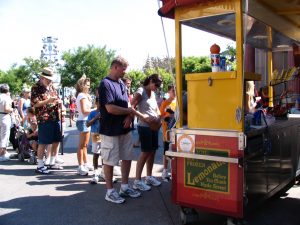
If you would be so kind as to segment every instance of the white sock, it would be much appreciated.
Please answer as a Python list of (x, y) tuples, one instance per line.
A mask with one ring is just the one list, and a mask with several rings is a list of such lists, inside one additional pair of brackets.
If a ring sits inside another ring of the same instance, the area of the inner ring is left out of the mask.
[(99, 169), (95, 169), (94, 171), (94, 175), (97, 176), (101, 173), (100, 172)]
[(111, 189), (107, 189), (107, 195), (110, 195), (114, 189), (113, 188)]
[(128, 189), (128, 184), (121, 184), (121, 189), (124, 191)]
[(45, 159), (45, 164), (48, 165), (50, 164), (50, 157), (49, 157)]
[(43, 167), (44, 165), (44, 163), (42, 159), (37, 159), (38, 165), (38, 167)]
[(54, 165), (55, 164), (55, 160), (56, 156), (51, 156), (50, 159), (50, 165)]

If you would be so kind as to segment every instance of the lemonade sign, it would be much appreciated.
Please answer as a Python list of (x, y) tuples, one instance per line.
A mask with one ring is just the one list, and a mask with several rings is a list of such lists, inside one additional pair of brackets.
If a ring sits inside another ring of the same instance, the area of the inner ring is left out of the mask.
[[(227, 193), (229, 192), (229, 167), (228, 163), (222, 162), (204, 160), (194, 159), (185, 159), (185, 185), (187, 186), (199, 188), (212, 191)], [(228, 153), (223, 151), (217, 151), (205, 149), (196, 149), (196, 154), (207, 155), (228, 157)]]

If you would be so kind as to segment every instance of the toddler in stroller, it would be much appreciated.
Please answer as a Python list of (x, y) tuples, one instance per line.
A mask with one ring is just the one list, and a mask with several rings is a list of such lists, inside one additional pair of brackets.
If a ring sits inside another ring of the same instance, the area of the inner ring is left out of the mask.
[(31, 124), (31, 128), (27, 131), (22, 127), (21, 126), (19, 127), (18, 144), (18, 157), (19, 161), (23, 161), (26, 159), (28, 159), (29, 163), (32, 164), (36, 164), (37, 160), (36, 158), (37, 142), (37, 124)]

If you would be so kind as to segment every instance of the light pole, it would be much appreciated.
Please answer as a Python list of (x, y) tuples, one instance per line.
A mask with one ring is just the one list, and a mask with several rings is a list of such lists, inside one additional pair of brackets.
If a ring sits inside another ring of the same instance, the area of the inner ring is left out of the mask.
[[(49, 36), (42, 38), (43, 46), (42, 45), (41, 55), (40, 57), (42, 62), (44, 62), (55, 70), (55, 72), (56, 72), (56, 67), (59, 66), (58, 60), (58, 56), (59, 50), (58, 52), (57, 42), (58, 38), (50, 36)], [(60, 75), (61, 74), (55, 73), (55, 79), (53, 82), (57, 87), (59, 89), (61, 81), (61, 79)]]
[(59, 50), (58, 52), (56, 41), (57, 43), (58, 38), (57, 38), (49, 36), (47, 37), (42, 38), (43, 46), (41, 52), (41, 60), (44, 61), (48, 62), (52, 67), (54, 66), (58, 66), (58, 56)]

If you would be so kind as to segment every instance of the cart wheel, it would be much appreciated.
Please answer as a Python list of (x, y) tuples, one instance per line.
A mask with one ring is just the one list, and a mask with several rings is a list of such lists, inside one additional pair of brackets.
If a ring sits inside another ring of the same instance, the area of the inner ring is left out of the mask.
[(246, 222), (242, 219), (231, 218), (227, 218), (227, 222), (226, 225), (244, 225), (245, 223)]
[(181, 207), (180, 214), (181, 223), (184, 225), (187, 225), (198, 221), (198, 216), (197, 212), (193, 209), (191, 208)]
[(24, 157), (23, 154), (18, 154), (18, 160), (22, 162), (24, 161)]

